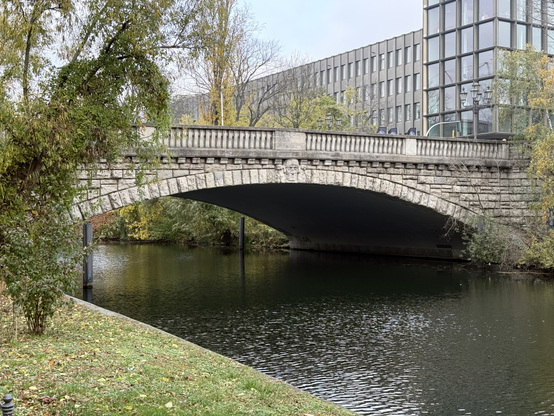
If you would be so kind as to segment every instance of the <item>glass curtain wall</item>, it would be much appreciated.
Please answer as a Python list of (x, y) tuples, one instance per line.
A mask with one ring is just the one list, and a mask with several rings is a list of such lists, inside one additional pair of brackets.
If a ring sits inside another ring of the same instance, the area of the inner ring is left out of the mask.
[[(459, 97), (461, 92), (470, 92), (474, 80), (480, 83), (482, 92), (491, 84), (497, 69), (496, 57), (500, 48), (524, 48), (526, 43), (532, 43), (537, 48), (554, 52), (554, 42), (546, 34), (554, 34), (554, 24), (548, 24), (547, 12), (540, 7), (551, 7), (554, 11), (554, 4), (538, 0), (430, 0), (424, 3), (425, 22), (424, 33), (427, 53), (425, 86), (427, 130), (433, 125), (440, 124), (437, 128), (433, 128), (430, 135), (451, 136), (453, 131), (459, 135), (473, 135), (473, 113), (470, 107), (462, 104)], [(480, 110), (477, 130), (480, 134), (499, 130), (494, 107)], [(549, 29), (545, 31), (545, 22)]]

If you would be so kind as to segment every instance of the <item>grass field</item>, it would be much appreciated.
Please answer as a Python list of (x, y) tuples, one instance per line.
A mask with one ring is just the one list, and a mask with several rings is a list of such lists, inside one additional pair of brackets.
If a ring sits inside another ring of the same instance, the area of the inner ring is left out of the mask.
[(78, 304), (64, 306), (51, 321), (46, 336), (32, 336), (26, 333), (24, 319), (16, 313), (15, 322), (12, 306), (6, 296), (0, 296), (0, 397), (7, 393), (14, 395), (16, 407), (14, 415), (109, 415), (114, 414), (157, 415), (280, 415), (353, 415), (353, 413), (307, 394), (240, 364), (170, 335), (120, 317), (109, 316)]

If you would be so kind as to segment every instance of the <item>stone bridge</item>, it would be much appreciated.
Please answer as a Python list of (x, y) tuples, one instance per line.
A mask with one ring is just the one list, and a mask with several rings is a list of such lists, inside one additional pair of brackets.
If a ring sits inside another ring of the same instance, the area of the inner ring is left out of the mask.
[[(285, 233), (293, 249), (358, 252), (438, 258), (459, 258), (463, 245), (459, 235), (445, 236), (445, 222), (449, 217), (463, 222), (472, 216), (484, 213), (509, 221), (520, 221), (529, 214), (528, 205), (533, 199), (528, 180), (520, 159), (511, 152), (507, 142), (407, 136), (249, 128), (183, 126), (172, 128), (164, 142), (170, 153), (160, 156), (160, 165), (149, 172), (147, 185), (137, 187), (134, 166), (138, 159), (131, 153), (124, 155), (118, 164), (100, 163), (100, 169), (94, 172), (87, 199), (74, 205), (73, 216), (86, 218), (144, 200), (166, 196), (187, 198), (227, 207), (259, 220)], [(92, 175), (84, 166), (80, 178), (84, 181)], [(152, 134), (148, 127), (143, 134)]]

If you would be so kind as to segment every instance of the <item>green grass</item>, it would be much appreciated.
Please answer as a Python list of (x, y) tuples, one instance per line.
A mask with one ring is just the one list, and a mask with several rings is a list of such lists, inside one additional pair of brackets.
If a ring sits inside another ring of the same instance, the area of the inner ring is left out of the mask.
[(46, 336), (32, 336), (21, 331), (25, 323), (18, 317), (19, 334), (15, 340), (15, 326), (10, 305), (0, 295), (0, 397), (7, 393), (14, 395), (16, 407), (14, 415), (106, 415), (110, 414), (147, 415), (209, 415), (213, 416), (246, 415), (268, 416), (273, 415), (353, 415), (353, 413), (295, 389), (236, 362), (169, 335), (119, 317), (108, 316), (80, 305), (62, 308), (50, 324)]

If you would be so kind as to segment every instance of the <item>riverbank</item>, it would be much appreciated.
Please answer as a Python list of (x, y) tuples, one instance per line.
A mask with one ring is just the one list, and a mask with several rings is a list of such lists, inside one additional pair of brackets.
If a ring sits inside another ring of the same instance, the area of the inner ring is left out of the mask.
[[(9, 392), (15, 397), (16, 415), (97, 415), (120, 414), (153, 415), (278, 415), (354, 415), (351, 412), (319, 399), (231, 360), (141, 323), (80, 304), (64, 306), (50, 324), (46, 336), (38, 337), (23, 333), (24, 321), (18, 316), (19, 333), (14, 341), (14, 324), (11, 308), (3, 298), (5, 304), (0, 304), (0, 374), (0, 397)], [(11, 340), (7, 342), (7, 334), (11, 334)]]

